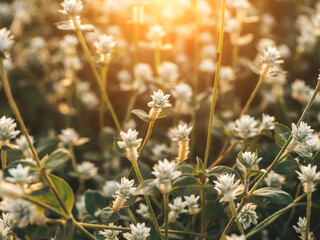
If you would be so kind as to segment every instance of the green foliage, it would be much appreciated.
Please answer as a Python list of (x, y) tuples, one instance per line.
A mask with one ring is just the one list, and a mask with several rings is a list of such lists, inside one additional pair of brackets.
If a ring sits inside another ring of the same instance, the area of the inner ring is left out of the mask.
[(291, 196), (286, 192), (280, 189), (271, 187), (263, 187), (265, 188), (261, 188), (255, 191), (254, 191), (252, 195), (257, 197), (261, 197), (265, 198), (271, 202), (277, 204), (288, 204), (292, 202), (293, 202), (293, 200)]

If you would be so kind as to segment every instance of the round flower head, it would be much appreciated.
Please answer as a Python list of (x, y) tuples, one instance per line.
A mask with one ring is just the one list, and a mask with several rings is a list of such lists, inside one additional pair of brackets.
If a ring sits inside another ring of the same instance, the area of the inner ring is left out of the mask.
[(294, 230), (299, 234), (305, 234), (306, 230), (306, 225), (307, 221), (305, 217), (303, 218), (299, 217), (297, 224), (299, 226), (295, 226), (293, 225)]
[(301, 166), (300, 169), (301, 172), (296, 171), (296, 172), (298, 175), (298, 177), (302, 184), (306, 193), (312, 192), (316, 190), (315, 187), (315, 181), (320, 180), (320, 172), (316, 172), (317, 166), (313, 166), (312, 168), (311, 164), (308, 164), (308, 166)]
[[(255, 211), (255, 210), (257, 206), (251, 203), (247, 204), (241, 209), (241, 210), (238, 215), (239, 220), (241, 224), (242, 224), (244, 229), (245, 229), (249, 228), (251, 224), (253, 224), (257, 225), (258, 222), (257, 221), (258, 217)], [(238, 206), (240, 205), (239, 203)]]
[(16, 168), (10, 168), (8, 171), (10, 175), (10, 177), (5, 178), (10, 182), (19, 184), (28, 183), (32, 183), (30, 182), (34, 179), (33, 178), (32, 176), (29, 176), (29, 167), (23, 167), (22, 164), (18, 164)]
[(174, 141), (188, 141), (189, 139), (190, 132), (191, 132), (193, 128), (192, 127), (188, 128), (187, 124), (180, 124), (176, 129), (172, 130), (173, 134), (171, 135), (175, 136), (171, 139)]
[(278, 48), (272, 47), (268, 47), (267, 50), (263, 50), (263, 56), (261, 56), (261, 62), (266, 64), (272, 67), (278, 64), (283, 63), (283, 60), (280, 60), (280, 52), (276, 49)]
[(117, 183), (118, 188), (118, 192), (117, 190), (116, 194), (123, 198), (128, 199), (129, 199), (133, 192), (135, 192), (136, 188), (134, 186), (133, 188), (134, 182), (134, 180), (128, 180), (127, 178), (123, 177), (120, 184)]
[(170, 96), (170, 94), (163, 95), (165, 94), (163, 92), (160, 88), (157, 92), (154, 91), (152, 96), (151, 94), (152, 101), (148, 103), (148, 106), (151, 108), (167, 108), (172, 106), (169, 102), (168, 100)]
[(299, 142), (297, 143), (304, 144), (305, 144), (305, 142), (311, 139), (312, 139), (312, 134), (314, 130), (304, 122), (302, 122), (298, 125), (300, 126), (296, 126), (293, 122), (292, 125), (292, 133), (295, 140)]
[(260, 129), (261, 128), (271, 130), (273, 130), (274, 129), (274, 125), (275, 117), (271, 116), (267, 114), (263, 114), (262, 117), (262, 121)]
[(11, 48), (14, 42), (13, 37), (11, 34), (11, 32), (5, 28), (1, 28), (0, 31), (0, 58), (4, 58), (7, 52), (10, 51)]
[(98, 54), (106, 54), (111, 53), (116, 45), (116, 41), (115, 43), (113, 36), (109, 36), (104, 34), (100, 36), (99, 36), (98, 40), (94, 42), (94, 45), (96, 49)]
[(119, 141), (117, 142), (119, 147), (122, 148), (139, 148), (141, 144), (142, 140), (142, 138), (137, 139), (139, 133), (135, 130), (129, 129), (126, 133), (122, 131), (121, 130), (120, 134), (122, 141)]
[(258, 133), (258, 129), (255, 127), (257, 126), (257, 122), (254, 118), (249, 116), (250, 115), (243, 115), (240, 119), (236, 120), (234, 128), (234, 132), (242, 138), (248, 138), (256, 136)]
[(184, 83), (179, 83), (181, 84), (177, 84), (171, 92), (173, 97), (178, 100), (184, 101), (186, 102), (190, 102), (193, 92), (192, 94), (192, 89), (188, 84)]
[(221, 202), (225, 201), (227, 202), (232, 201), (235, 199), (235, 195), (238, 191), (238, 189), (237, 188), (240, 182), (240, 180), (236, 180), (238, 181), (234, 182), (235, 175), (233, 174), (223, 174), (219, 176), (217, 181), (213, 181), (214, 185), (215, 183), (215, 188), (218, 192), (219, 194), (223, 195), (223, 196), (220, 201)]
[(193, 194), (190, 196), (186, 196), (184, 197), (185, 201), (186, 202), (188, 207), (189, 207), (189, 214), (197, 214), (200, 210), (199, 206), (198, 201), (200, 197), (201, 196), (196, 196)]
[(117, 181), (111, 180), (110, 181), (106, 181), (102, 189), (102, 190), (104, 194), (104, 196), (106, 196), (108, 198), (114, 197), (116, 192), (117, 192), (118, 188), (117, 185)]
[(246, 167), (251, 168), (255, 166), (259, 161), (258, 156), (253, 152), (246, 151), (246, 152), (241, 153), (239, 157), (241, 157), (242, 158), (240, 162), (242, 163), (243, 162), (245, 166)]
[(79, 134), (74, 130), (76, 129), (70, 128), (66, 128), (61, 131), (61, 134), (58, 135), (59, 139), (65, 144), (68, 145), (72, 144), (73, 146), (79, 139)]
[(153, 73), (151, 68), (150, 65), (149, 65), (145, 63), (139, 63), (135, 66), (134, 71), (134, 76), (136, 80), (151, 81), (153, 78)]
[(146, 223), (137, 223), (136, 227), (134, 224), (130, 224), (131, 232), (132, 233), (124, 233), (123, 236), (125, 239), (130, 240), (147, 240), (147, 239), (150, 235), (150, 233), (151, 229), (146, 227), (145, 224)]
[(144, 218), (146, 219), (150, 219), (151, 217), (149, 211), (148, 206), (142, 203), (139, 204), (139, 209), (135, 211)]
[[(105, 229), (105, 230), (102, 231), (102, 230), (98, 232), (98, 234), (103, 235), (105, 238), (105, 240), (119, 240), (118, 236), (120, 232), (121, 231), (113, 230), (109, 230)], [(110, 224), (108, 225), (112, 227), (116, 226), (112, 223)]]
[[(22, 151), (25, 156), (30, 156), (31, 154), (31, 149), (30, 151), (29, 145), (25, 136), (26, 135), (21, 135), (20, 137), (15, 140), (16, 145), (18, 145), (19, 149)], [(30, 137), (31, 142), (33, 145), (34, 141), (34, 139), (31, 135)]]
[(283, 177), (283, 176), (276, 173), (272, 170), (271, 170), (269, 174), (266, 176), (264, 180), (269, 187), (281, 188), (281, 186), (284, 182), (285, 181), (285, 177)]
[(97, 175), (98, 169), (94, 164), (88, 161), (85, 161), (78, 165), (77, 166), (78, 170), (81, 177), (86, 178), (93, 178)]
[(171, 62), (164, 62), (159, 66), (158, 70), (160, 77), (164, 80), (168, 82), (174, 83), (178, 78), (179, 76), (178, 68), (177, 65)]
[(162, 39), (166, 34), (162, 27), (159, 25), (155, 25), (151, 27), (150, 28), (146, 35), (147, 39), (149, 39), (151, 41), (158, 41)]
[(17, 126), (17, 125), (12, 118), (8, 118), (5, 116), (4, 116), (0, 118), (0, 143), (2, 142), (6, 142), (16, 137), (20, 132), (19, 130), (15, 130), (15, 129)]
[(187, 213), (188, 211), (188, 210), (184, 208), (189, 204), (187, 202), (183, 202), (181, 197), (178, 197), (174, 199), (173, 204), (169, 203), (169, 210), (170, 208), (169, 217), (168, 215), (169, 222), (175, 222), (176, 220), (179, 216), (179, 214), (183, 213)]
[(246, 239), (244, 235), (240, 236), (235, 235), (237, 234), (233, 234), (230, 236), (226, 236), (226, 240), (245, 240)]
[(63, 8), (63, 10), (59, 10), (59, 12), (63, 13), (63, 14), (72, 16), (76, 16), (80, 14), (83, 8), (83, 6), (82, 1), (78, 0), (64, 0), (64, 2), (60, 4)]

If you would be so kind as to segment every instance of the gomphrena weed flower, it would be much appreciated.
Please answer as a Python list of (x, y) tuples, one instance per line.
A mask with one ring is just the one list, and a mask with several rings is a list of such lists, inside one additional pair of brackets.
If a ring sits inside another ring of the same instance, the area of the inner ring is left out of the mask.
[(226, 240), (245, 240), (246, 239), (244, 235), (240, 236), (235, 235), (237, 234), (233, 234), (229, 236), (226, 236)]
[(81, 177), (81, 178), (86, 179), (93, 178), (97, 175), (98, 171), (98, 168), (92, 163), (88, 161), (85, 161), (80, 164), (77, 165), (78, 170)]
[(263, 112), (262, 117), (262, 122), (260, 126), (260, 128), (269, 130), (273, 130), (275, 125), (274, 120), (275, 122), (275, 117), (273, 116), (269, 116), (271, 115), (265, 114)]
[(18, 164), (16, 168), (10, 168), (8, 171), (10, 175), (10, 177), (5, 178), (10, 182), (19, 184), (30, 183), (34, 180), (34, 177), (30, 175), (29, 168), (30, 167), (23, 167), (22, 164)]
[(184, 198), (186, 203), (187, 203), (189, 214), (194, 215), (192, 214), (197, 214), (200, 210), (199, 206), (198, 201), (200, 198), (200, 196), (196, 196), (193, 194), (190, 196), (185, 196)]
[(146, 240), (150, 235), (151, 228), (146, 227), (145, 223), (137, 223), (136, 227), (134, 224), (130, 224), (131, 232), (132, 233), (124, 233), (123, 236), (125, 239), (130, 240)]
[(296, 126), (293, 122), (292, 125), (292, 133), (293, 137), (298, 143), (302, 145), (306, 143), (308, 140), (312, 139), (312, 134), (314, 130), (306, 123), (304, 122), (302, 122), (298, 125), (300, 126)]
[(237, 164), (240, 170), (248, 169), (249, 170), (256, 166), (261, 160), (261, 158), (257, 158), (259, 157), (253, 152), (248, 151), (244, 152), (240, 152), (238, 155), (237, 162)]
[[(113, 230), (108, 230), (106, 229), (102, 231), (103, 230), (101, 230), (97, 233), (105, 237), (105, 240), (119, 240), (118, 236), (120, 232), (121, 231)], [(115, 226), (112, 222), (111, 224), (108, 225), (113, 227)]]
[(303, 186), (305, 194), (306, 193), (310, 193), (315, 191), (316, 190), (315, 186), (316, 184), (314, 183), (318, 180), (320, 180), (320, 172), (316, 172), (317, 166), (313, 166), (310, 164), (307, 165), (309, 166), (300, 166), (300, 170), (301, 172), (296, 171), (296, 172), (298, 175), (299, 180), (300, 180)]
[(152, 174), (156, 177), (155, 182), (158, 187), (162, 192), (164, 194), (166, 194), (170, 192), (171, 188), (171, 182), (177, 178), (181, 175), (181, 171), (176, 171), (177, 163), (174, 161), (170, 162), (166, 159), (162, 160), (164, 161), (159, 161), (158, 164), (153, 167), (153, 169)]
[(148, 207), (148, 206), (142, 203), (139, 204), (139, 209), (135, 211), (145, 219), (150, 219), (151, 217)]
[(8, 144), (10, 140), (15, 138), (20, 132), (19, 130), (16, 130), (17, 125), (15, 121), (11, 118), (6, 118), (8, 117), (4, 116), (0, 118), (0, 146), (4, 144)]
[(74, 146), (78, 146), (82, 145), (87, 142), (88, 142), (88, 139), (86, 138), (80, 138), (78, 133), (72, 128), (66, 128), (61, 131), (61, 135), (60, 133), (58, 136), (61, 142), (67, 146), (73, 145)]
[(280, 57), (280, 53), (277, 48), (269, 46), (266, 50), (263, 50), (263, 56), (261, 56), (261, 61), (263, 64), (267, 64), (268, 66), (272, 67), (279, 64), (283, 63), (283, 60), (279, 59)]
[[(253, 224), (257, 225), (258, 222), (257, 221), (258, 217), (256, 212), (255, 211), (256, 207), (257, 209), (257, 205), (250, 203), (249, 203), (245, 205), (238, 214), (238, 217), (240, 222), (243, 226), (244, 230), (245, 229), (249, 228), (251, 224)], [(239, 203), (238, 206), (240, 205)]]
[[(16, 144), (23, 153), (25, 157), (31, 157), (32, 155), (32, 153), (27, 140), (25, 136), (26, 135), (21, 135), (20, 137), (15, 140), (15, 142)], [(33, 136), (30, 136), (30, 140), (32, 144), (34, 143), (34, 139)]]
[(282, 188), (281, 187), (282, 185), (285, 181), (285, 177), (277, 173), (276, 173), (272, 170), (271, 170), (264, 180), (268, 187)]
[(170, 210), (168, 218), (169, 222), (175, 222), (179, 216), (179, 214), (183, 213), (187, 213), (188, 211), (188, 210), (184, 208), (188, 205), (188, 203), (183, 201), (181, 197), (178, 197), (174, 199), (173, 204), (169, 203), (169, 208)]
[(215, 183), (215, 188), (221, 196), (222, 194), (223, 196), (220, 201), (221, 202), (225, 201), (228, 202), (232, 201), (235, 199), (235, 195), (241, 190), (238, 189), (239, 183), (240, 185), (240, 180), (234, 181), (235, 177), (235, 175), (233, 174), (223, 174), (218, 177), (217, 181), (213, 181), (214, 185)]
[(177, 141), (179, 146), (178, 155), (176, 159), (178, 163), (180, 163), (184, 161), (188, 158), (189, 148), (189, 140), (190, 142), (189, 136), (192, 130), (192, 126), (188, 128), (187, 124), (180, 124), (179, 126), (172, 131), (173, 135), (172, 139), (173, 141)]
[(13, 45), (14, 41), (13, 39), (14, 39), (13, 35), (11, 35), (11, 32), (5, 28), (1, 28), (0, 31), (0, 59), (3, 58), (5, 58), (8, 52), (9, 52)]
[[(296, 233), (300, 234), (300, 238), (301, 240), (305, 240), (306, 238), (306, 234), (307, 228), (306, 230), (307, 219), (304, 217), (305, 218), (299, 217), (297, 224), (297, 226), (292, 225), (294, 226), (293, 227), (296, 232)], [(308, 233), (310, 234), (308, 234), (309, 238), (308, 240), (313, 240), (312, 234)]]
[(122, 131), (120, 133), (121, 139), (122, 140), (117, 142), (117, 143), (119, 147), (126, 150), (126, 157), (131, 161), (137, 161), (138, 157), (138, 148), (140, 147), (142, 140), (142, 138), (137, 138), (139, 133), (136, 130), (128, 129), (127, 133), (126, 133)]
[(128, 180), (127, 178), (123, 177), (120, 184), (116, 183), (118, 187), (118, 189), (116, 193), (115, 199), (113, 203), (112, 210), (115, 211), (119, 211), (122, 207), (126, 200), (130, 198), (133, 192), (135, 192), (136, 188), (134, 186), (133, 188), (134, 182), (134, 180)]
[(156, 120), (163, 109), (168, 108), (172, 106), (169, 102), (169, 100), (170, 94), (166, 94), (166, 96), (160, 88), (157, 92), (154, 91), (152, 96), (151, 94), (152, 101), (149, 102), (148, 105), (151, 109), (149, 113), (149, 118), (152, 120)]
[(255, 117), (251, 117), (248, 115), (243, 115), (240, 119), (236, 120), (235, 124), (234, 129), (233, 129), (236, 135), (240, 137), (245, 139), (257, 136), (258, 132), (257, 126), (258, 122), (253, 118)]
[(60, 10), (58, 11), (66, 15), (76, 16), (80, 14), (83, 8), (83, 5), (81, 0), (64, 0), (64, 2), (60, 4), (63, 8), (63, 10)]
[(100, 58), (99, 61), (104, 64), (108, 64), (111, 60), (113, 52), (114, 53), (116, 45), (117, 45), (116, 41), (115, 41), (113, 36), (104, 34), (100, 36), (99, 36), (98, 40), (93, 43), (96, 49), (97, 54), (101, 57)]

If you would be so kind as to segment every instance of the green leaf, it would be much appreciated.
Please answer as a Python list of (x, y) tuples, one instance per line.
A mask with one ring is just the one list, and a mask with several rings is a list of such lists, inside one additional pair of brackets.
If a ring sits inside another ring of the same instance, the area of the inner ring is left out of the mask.
[[(54, 175), (50, 174), (48, 174), (53, 184), (56, 188), (58, 193), (65, 205), (67, 209), (71, 212), (74, 202), (74, 195), (72, 190), (70, 186), (62, 179)], [(46, 192), (47, 193), (41, 195), (40, 200), (43, 200), (48, 204), (58, 209), (63, 210), (61, 206), (55, 196), (52, 190), (50, 188), (50, 191)], [(43, 183), (45, 183), (44, 179), (41, 176), (40, 181)]]
[(275, 123), (275, 131), (274, 138), (276, 143), (279, 147), (283, 147), (286, 142), (290, 136), (291, 134), (291, 132), (289, 128), (284, 125), (279, 123)]
[(26, 235), (28, 235), (29, 239), (35, 240), (48, 239), (50, 238), (50, 234), (49, 227), (46, 225), (41, 226), (37, 225), (28, 225), (25, 229)]
[(203, 169), (203, 161), (200, 159), (202, 158), (196, 157), (197, 165), (196, 170), (197, 172), (201, 172)]
[(266, 188), (261, 188), (253, 192), (253, 196), (263, 197), (270, 201), (271, 202), (278, 204), (288, 204), (292, 202), (293, 202), (293, 200), (291, 196), (286, 192), (280, 189), (271, 187), (264, 187)]
[(74, 239), (74, 226), (73, 221), (72, 219), (68, 219), (67, 222), (62, 225), (59, 226), (56, 232), (54, 240), (70, 240)]
[(159, 195), (160, 193), (160, 192), (158, 188), (155, 184), (153, 179), (149, 179), (149, 180), (144, 181), (138, 186), (136, 191), (132, 194), (135, 195)]
[(241, 179), (241, 178), (238, 172), (235, 170), (229, 167), (223, 166), (218, 166), (216, 167), (215, 167), (209, 170), (209, 171), (208, 175), (211, 176), (216, 176), (216, 177), (222, 174), (226, 173), (230, 174), (234, 174), (236, 178)]
[(127, 200), (126, 201), (123, 206), (126, 207), (128, 207), (134, 204), (137, 198), (137, 196), (129, 196), (131, 197)]
[(136, 109), (132, 110), (133, 115), (134, 114), (139, 118), (145, 122), (149, 123), (151, 120), (149, 118), (149, 114), (144, 111), (140, 109)]
[(100, 217), (102, 222), (105, 223), (109, 223), (114, 222), (120, 219), (120, 213), (118, 212), (113, 211), (110, 207), (105, 207), (107, 208), (102, 209), (100, 213)]
[(59, 142), (59, 140), (55, 138), (49, 138), (51, 139), (46, 139), (40, 142), (39, 147), (38, 145), (37, 150), (39, 157), (39, 158), (43, 158), (45, 155), (50, 153), (56, 149)]
[(105, 207), (107, 203), (106, 199), (97, 191), (92, 190), (88, 190), (85, 194), (85, 205), (88, 213), (92, 214), (92, 215), (96, 216), (98, 211), (99, 211)]
[(64, 149), (58, 149), (49, 155), (49, 157), (45, 157), (41, 160), (42, 164), (46, 169), (50, 169), (51, 170), (56, 169), (63, 164), (68, 160), (70, 156), (68, 151)]
[(192, 175), (196, 174), (196, 170), (193, 166), (186, 164), (181, 164), (183, 165), (179, 165), (176, 169), (176, 170), (181, 172), (184, 175)]
[(295, 160), (291, 158), (288, 158), (278, 164), (276, 167), (276, 170), (278, 174), (286, 174), (284, 175), (296, 174), (295, 171), (299, 169), (299, 165), (296, 160)]
[(201, 189), (201, 183), (196, 178), (189, 176), (184, 176), (180, 178), (179, 178), (175, 181), (174, 182), (172, 186), (172, 193), (177, 196), (188, 196), (192, 194), (198, 193)]
[(160, 113), (157, 118), (164, 118), (170, 113), (171, 107), (167, 107), (169, 108), (164, 108), (160, 109), (162, 110)]

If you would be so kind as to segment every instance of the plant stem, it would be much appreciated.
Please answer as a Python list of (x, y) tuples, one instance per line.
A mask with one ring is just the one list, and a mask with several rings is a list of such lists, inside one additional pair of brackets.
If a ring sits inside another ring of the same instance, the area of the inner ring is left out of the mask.
[(78, 191), (81, 192), (84, 190), (84, 180), (81, 175), (78, 168), (77, 163), (75, 156), (74, 149), (72, 144), (69, 145), (70, 156), (71, 162), (74, 170), (78, 177), (79, 182), (79, 186)]
[[(152, 221), (153, 219), (154, 226), (161, 240), (163, 240), (163, 236), (162, 236), (160, 228), (151, 204), (149, 197), (146, 195), (144, 195), (145, 200), (149, 210), (150, 215), (152, 216)], [(144, 181), (143, 180), (137, 161), (131, 161), (137, 177), (140, 184)]]
[(201, 200), (200, 198), (201, 204), (201, 235), (204, 236), (206, 235), (206, 216), (205, 218), (206, 214), (205, 215), (206, 205), (205, 192), (206, 184), (204, 180), (204, 183), (202, 183), (200, 196)]
[(306, 214), (307, 220), (306, 227), (305, 240), (309, 240), (310, 224), (311, 211), (312, 199), (311, 200), (312, 196), (312, 192), (308, 192), (307, 195), (307, 209)]
[(167, 240), (169, 240), (168, 234), (169, 226), (169, 218), (168, 220), (169, 212), (169, 194), (165, 193), (167, 194), (163, 194), (164, 202), (164, 207), (165, 223), (165, 235), (164, 239)]
[(137, 221), (133, 213), (130, 208), (131, 207), (127, 207), (126, 209), (129, 216), (132, 222), (132, 223), (136, 225), (137, 223)]
[(233, 200), (229, 202), (229, 205), (237, 224), (237, 226), (241, 234), (241, 235), (245, 235), (244, 230), (239, 220), (237, 211)]
[(152, 133), (153, 128), (155, 121), (156, 120), (151, 120), (150, 124), (149, 122), (148, 130), (142, 145), (140, 149), (138, 154), (139, 156), (141, 155), (143, 150), (146, 145), (146, 144), (150, 137)]
[(125, 116), (124, 120), (123, 121), (123, 126), (125, 126), (125, 125), (129, 119), (130, 117), (131, 112), (135, 104), (138, 94), (136, 91), (135, 91), (131, 97), (129, 101)]
[(241, 113), (240, 116), (244, 115), (248, 110), (253, 100), (257, 94), (260, 87), (263, 82), (264, 79), (269, 69), (269, 66), (263, 63), (261, 73), (257, 84), (256, 85), (248, 100)]
[(13, 113), (15, 116), (20, 126), (22, 132), (25, 136), (32, 153), (34, 159), (36, 163), (41, 175), (52, 190), (56, 198), (63, 209), (65, 213), (65, 214), (70, 215), (70, 214), (65, 205), (63, 201), (59, 195), (55, 186), (49, 177), (46, 171), (42, 169), (42, 165), (38, 155), (32, 143), (31, 139), (19, 110), (13, 97), (12, 94), (7, 76), (4, 66), (3, 61), (3, 59), (0, 59), (0, 68), (2, 79), (3, 87), (8, 100), (8, 101)]
[(205, 154), (204, 163), (204, 169), (206, 169), (210, 150), (213, 121), (217, 94), (218, 86), (222, 56), (223, 39), (224, 33), (225, 13), (225, 4), (226, 0), (222, 0), (221, 18), (220, 33), (217, 54), (218, 57), (216, 70), (215, 75), (214, 85), (212, 94), (212, 98), (210, 114), (208, 130), (207, 134), (207, 138)]
[[(100, 93), (101, 96), (99, 97), (101, 98), (100, 103), (99, 119), (100, 125), (101, 144), (101, 148), (104, 153), (105, 139), (103, 134), (104, 126), (104, 117), (105, 111), (103, 97)], [(108, 70), (108, 66), (106, 63), (102, 69), (101, 75), (102, 77), (102, 84), (105, 90), (107, 87), (107, 80)]]
[(2, 165), (2, 169), (5, 169), (7, 165), (6, 152), (6, 151), (2, 149), (1, 152), (1, 157)]
[(94, 75), (97, 83), (98, 83), (99, 87), (100, 93), (112, 116), (114, 122), (118, 131), (120, 132), (121, 128), (120, 124), (113, 107), (108, 96), (105, 88), (104, 87), (99, 74), (97, 70), (94, 62), (89, 50), (82, 33), (79, 29), (80, 27), (76, 17), (71, 17), (71, 19), (76, 30), (75, 31), (81, 45)]

